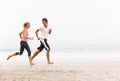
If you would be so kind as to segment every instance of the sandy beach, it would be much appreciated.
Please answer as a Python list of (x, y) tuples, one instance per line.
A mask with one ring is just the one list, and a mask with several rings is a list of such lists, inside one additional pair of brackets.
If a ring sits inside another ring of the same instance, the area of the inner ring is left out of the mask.
[(44, 63), (37, 63), (33, 66), (28, 65), (28, 63), (19, 62), (15, 63), (15, 62), (10, 63), (6, 63), (2, 62), (1, 64), (0, 62), (0, 81), (120, 81), (120, 62), (77, 62), (71, 63), (73, 62), (67, 63), (69, 62), (63, 63), (56, 63), (52, 65), (48, 65)]
[[(0, 0), (0, 81), (120, 81), (120, 0)], [(31, 61), (31, 57), (35, 57), (33, 56), (37, 56), (32, 60), (35, 65), (30, 66)], [(54, 64), (50, 65), (46, 64), (54, 62)]]

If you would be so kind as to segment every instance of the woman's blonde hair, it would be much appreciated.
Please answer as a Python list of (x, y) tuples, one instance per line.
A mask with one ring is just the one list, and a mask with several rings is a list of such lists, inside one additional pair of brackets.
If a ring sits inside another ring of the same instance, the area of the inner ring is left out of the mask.
[(26, 22), (22, 25), (25, 27), (29, 24), (31, 23), (27, 22)]

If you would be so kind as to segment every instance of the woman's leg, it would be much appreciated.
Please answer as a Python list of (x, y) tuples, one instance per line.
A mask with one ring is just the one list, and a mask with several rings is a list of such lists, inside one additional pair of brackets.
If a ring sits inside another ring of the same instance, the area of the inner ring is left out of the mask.
[(7, 58), (8, 61), (11, 57), (18, 55), (16, 53), (9, 55)]
[(27, 42), (26, 43), (25, 49), (26, 49), (28, 53), (28, 57), (30, 65), (33, 65), (31, 55), (31, 51), (29, 46)]
[(24, 44), (21, 40), (20, 45), (20, 52), (17, 52), (8, 56), (7, 59), (8, 61), (11, 57), (15, 56), (20, 55), (22, 55), (22, 54), (24, 50), (25, 45)]

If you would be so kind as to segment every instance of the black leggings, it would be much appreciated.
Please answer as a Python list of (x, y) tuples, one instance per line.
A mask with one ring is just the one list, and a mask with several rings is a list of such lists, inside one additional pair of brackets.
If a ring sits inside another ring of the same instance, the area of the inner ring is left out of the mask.
[(28, 54), (28, 56), (31, 56), (31, 51), (29, 46), (27, 42), (23, 41), (21, 41), (20, 44), (20, 52), (16, 52), (16, 55), (22, 55), (25, 48), (27, 50)]

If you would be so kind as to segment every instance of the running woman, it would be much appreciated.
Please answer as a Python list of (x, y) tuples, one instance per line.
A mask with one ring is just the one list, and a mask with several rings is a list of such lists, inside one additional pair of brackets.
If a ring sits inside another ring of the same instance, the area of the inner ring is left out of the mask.
[(27, 42), (29, 40), (27, 39), (33, 40), (33, 38), (29, 37), (28, 36), (28, 29), (30, 28), (30, 24), (31, 23), (28, 22), (24, 23), (24, 26), (23, 24), (24, 28), (20, 33), (19, 35), (21, 39), (20, 46), (20, 52), (17, 52), (12, 54), (8, 56), (7, 60), (9, 60), (11, 57), (19, 55), (22, 55), (24, 51), (24, 49), (26, 49), (28, 53), (28, 57), (30, 65), (33, 65), (31, 57), (31, 51), (29, 46)]
[[(32, 61), (44, 48), (46, 50), (47, 62), (48, 64), (52, 64), (54, 63), (50, 61), (50, 47), (47, 41), (48, 35), (51, 34), (52, 30), (48, 27), (48, 22), (47, 18), (43, 18), (42, 21), (44, 27), (40, 27), (40, 28), (36, 30), (36, 36), (38, 40), (40, 40), (41, 45), (37, 48), (37, 50), (32, 57)], [(38, 32), (41, 32), (40, 37), (38, 36)]]

